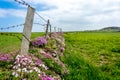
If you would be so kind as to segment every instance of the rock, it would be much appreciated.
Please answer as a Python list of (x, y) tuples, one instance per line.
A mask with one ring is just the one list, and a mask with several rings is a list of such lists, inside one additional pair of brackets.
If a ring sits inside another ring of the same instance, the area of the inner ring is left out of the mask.
[(40, 49), (40, 53), (42, 54), (46, 52), (42, 49)]
[(57, 51), (55, 49), (52, 54), (53, 57), (57, 57)]

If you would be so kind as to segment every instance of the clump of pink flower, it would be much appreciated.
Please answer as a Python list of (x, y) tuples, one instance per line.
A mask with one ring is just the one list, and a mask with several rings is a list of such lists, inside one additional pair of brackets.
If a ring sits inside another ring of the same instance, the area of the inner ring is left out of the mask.
[(47, 41), (45, 37), (40, 37), (36, 38), (33, 42), (32, 40), (32, 45), (37, 47), (41, 47), (46, 45), (47, 43)]
[(46, 58), (53, 58), (52, 54), (50, 53), (42, 53), (42, 55)]
[(62, 47), (61, 46), (61, 51), (64, 51), (66, 49)]
[(55, 79), (47, 75), (43, 72), (39, 77), (41, 80), (53, 80)]
[[(14, 72), (11, 74), (14, 75), (16, 77), (20, 76), (21, 78), (21, 74), (33, 73), (32, 72), (34, 71), (38, 73), (39, 74), (41, 74), (41, 70), (38, 68), (40, 67), (46, 70), (48, 69), (47, 66), (44, 65), (42, 61), (38, 59), (34, 60), (33, 59), (31, 56), (27, 55), (17, 55), (16, 58), (16, 60), (15, 60), (13, 68)], [(22, 77), (23, 77), (23, 76), (22, 75)]]
[(0, 57), (0, 61), (13, 61), (13, 57), (12, 59), (8, 54), (4, 54), (0, 53), (2, 54)]

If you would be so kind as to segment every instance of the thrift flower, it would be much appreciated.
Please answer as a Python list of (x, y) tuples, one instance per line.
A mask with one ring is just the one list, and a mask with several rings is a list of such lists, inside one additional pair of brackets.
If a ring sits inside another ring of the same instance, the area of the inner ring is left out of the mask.
[(15, 77), (18, 77), (18, 74), (16, 72)]
[(64, 51), (65, 50), (62, 46), (61, 49), (61, 51)]
[(54, 80), (54, 78), (48, 76), (44, 73), (43, 73), (38, 77), (42, 80)]
[(25, 77), (23, 80), (27, 80)]
[(0, 61), (13, 61), (13, 58), (9, 58), (11, 57), (7, 54), (4, 54), (0, 56)]
[(45, 37), (40, 37), (36, 38), (33, 42), (32, 40), (32, 45), (35, 46), (39, 47), (42, 46), (46, 45), (47, 43), (47, 41)]

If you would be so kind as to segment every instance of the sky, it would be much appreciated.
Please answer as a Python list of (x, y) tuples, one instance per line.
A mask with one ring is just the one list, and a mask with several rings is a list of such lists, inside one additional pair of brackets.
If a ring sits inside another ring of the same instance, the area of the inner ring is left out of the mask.
[[(44, 18), (47, 20), (49, 19), (52, 26), (53, 27), (62, 28), (63, 31), (76, 31), (93, 30), (100, 29), (105, 27), (112, 26), (119, 26), (120, 28), (120, 0), (23, 0), (25, 1), (33, 7), (37, 13), (38, 13)], [(25, 23), (25, 20), (27, 11), (27, 7), (19, 4), (13, 0), (0, 0), (0, 28), (5, 28), (11, 26)], [(23, 26), (19, 26), (21, 27), (12, 28), (10, 29), (0, 30), (0, 32), (22, 32), (23, 30)], [(37, 25), (34, 24), (33, 27), (32, 31), (34, 32), (38, 32), (45, 31), (45, 26)], [(34, 23), (46, 24), (46, 22), (45, 22), (35, 14), (34, 19)], [(20, 1), (22, 0), (18, 0)]]

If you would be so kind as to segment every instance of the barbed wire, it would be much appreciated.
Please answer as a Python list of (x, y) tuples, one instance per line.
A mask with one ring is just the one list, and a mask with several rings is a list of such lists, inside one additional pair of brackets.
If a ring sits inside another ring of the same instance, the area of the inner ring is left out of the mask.
[(13, 0), (18, 3), (26, 6), (31, 6), (29, 4), (22, 0), (21, 1), (17, 0)]
[(46, 24), (34, 23), (32, 23), (38, 25), (45, 26)]
[[(13, 0), (18, 3), (26, 6), (30, 6), (28, 3), (23, 0), (19, 1), (20, 0)], [(39, 18), (40, 17), (43, 21), (47, 22), (48, 21), (39, 14), (40, 13), (35, 12), (36, 16), (37, 14)]]
[(21, 42), (23, 40), (18, 36), (14, 34), (16, 33), (0, 33), (0, 35), (10, 36), (18, 38)]
[(4, 28), (0, 28), (0, 30), (2, 30), (14, 28), (25, 25), (23, 24), (18, 24), (20, 25), (15, 25), (8, 27)]
[(44, 21), (47, 22), (47, 20), (40, 15), (40, 14), (36, 12), (34, 13)]
[[(43, 26), (47, 25), (48, 23), (48, 26), (51, 26), (50, 22), (49, 25), (48, 22), (48, 21), (37, 12), (34, 13), (44, 21), (47, 23), (47, 24), (34, 23), (32, 24), (35, 24)], [(30, 6), (28, 3), (23, 0), (14, 0), (20, 4), (28, 6)]]
[(29, 43), (30, 41), (30, 39), (26, 36), (25, 35), (26, 34), (22, 34), (22, 36), (24, 36), (25, 40), (26, 38)]

